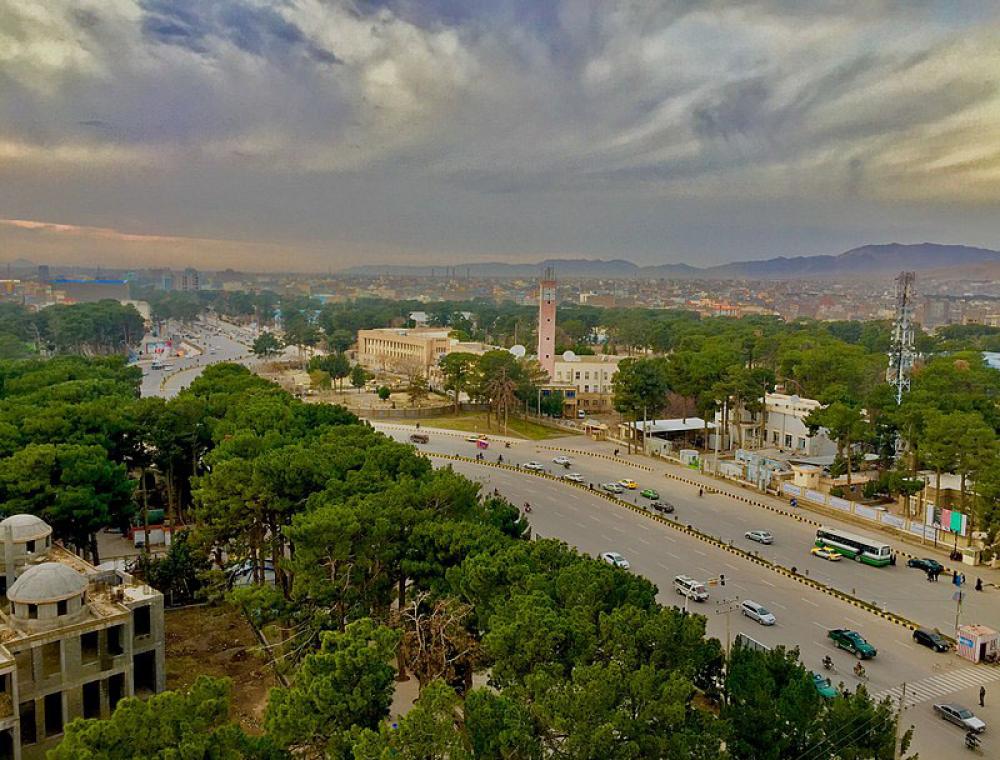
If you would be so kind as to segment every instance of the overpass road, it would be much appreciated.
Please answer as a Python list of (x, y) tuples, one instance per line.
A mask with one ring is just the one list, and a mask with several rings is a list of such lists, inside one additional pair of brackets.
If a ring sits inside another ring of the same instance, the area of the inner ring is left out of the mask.
[[(704, 581), (724, 575), (727, 585), (711, 587), (707, 603), (689, 603), (689, 608), (707, 616), (709, 633), (724, 642), (742, 632), (769, 646), (798, 647), (805, 666), (822, 673), (821, 660), (828, 653), (836, 663), (833, 681), (853, 690), (859, 682), (853, 674), (854, 658), (832, 646), (825, 635), (829, 628), (848, 627), (860, 631), (879, 651), (877, 658), (865, 664), (870, 680), (866, 687), (875, 695), (898, 698), (904, 681), (908, 689), (903, 723), (916, 725), (914, 748), (927, 757), (942, 757), (962, 746), (963, 732), (939, 720), (932, 712), (933, 701), (954, 700), (975, 708), (980, 685), (1000, 692), (1000, 668), (973, 665), (953, 654), (938, 654), (914, 644), (909, 629), (800, 582), (576, 486), (488, 465), (501, 453), (508, 462), (540, 461), (557, 475), (566, 471), (550, 462), (558, 452), (546, 447), (573, 446), (575, 440), (537, 443), (512, 440), (508, 450), (494, 440), (483, 464), (432, 457), (438, 466), (449, 465), (491, 490), (496, 488), (514, 504), (532, 503), (531, 525), (538, 536), (559, 538), (593, 556), (615, 550), (628, 559), (633, 570), (657, 584), (660, 602), (680, 606), (684, 601), (672, 590), (672, 577), (683, 573)], [(630, 476), (643, 488), (651, 487), (676, 506), (678, 520), (749, 551), (761, 551), (785, 566), (809, 571), (809, 577), (867, 600), (873, 600), (924, 625), (937, 625), (945, 632), (953, 631), (955, 604), (950, 598), (955, 588), (944, 582), (929, 584), (921, 572), (903, 567), (873, 568), (846, 561), (827, 563), (808, 554), (816, 529), (789, 517), (717, 495), (697, 496), (697, 489), (635, 467), (597, 457), (575, 456), (571, 469), (595, 484)], [(465, 434), (424, 428), (431, 441), (419, 449), (431, 454), (475, 456), (475, 445), (464, 440)], [(778, 624), (764, 627), (735, 612), (726, 615), (723, 599), (752, 599), (774, 612)], [(743, 539), (743, 532), (755, 528), (771, 530), (777, 544), (767, 548)], [(996, 598), (988, 592), (963, 608), (963, 620), (987, 611)], [(407, 440), (412, 427), (375, 423), (375, 427), (399, 440)], [(626, 492), (629, 501), (645, 501), (634, 492)], [(990, 714), (977, 708), (976, 713), (989, 722)], [(992, 742), (985, 737), (983, 747), (988, 755)]]

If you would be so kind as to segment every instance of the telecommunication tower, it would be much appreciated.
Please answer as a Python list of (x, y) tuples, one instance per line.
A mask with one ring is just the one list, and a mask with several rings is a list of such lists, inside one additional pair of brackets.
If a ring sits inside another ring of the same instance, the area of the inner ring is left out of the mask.
[(889, 365), (886, 372), (886, 381), (895, 387), (897, 405), (901, 403), (904, 392), (910, 390), (910, 377), (915, 357), (913, 319), (915, 272), (901, 272), (896, 279), (896, 312), (889, 354)]

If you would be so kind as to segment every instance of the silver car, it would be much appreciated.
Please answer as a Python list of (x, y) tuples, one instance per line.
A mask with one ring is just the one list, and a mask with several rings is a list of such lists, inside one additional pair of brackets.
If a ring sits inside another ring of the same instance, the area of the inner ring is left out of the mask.
[(534, 471), (544, 471), (545, 467), (542, 463), (535, 461), (530, 461), (522, 465), (523, 469)]
[(620, 554), (616, 552), (605, 552), (600, 555), (602, 560), (609, 564), (622, 569), (630, 569), (630, 566), (627, 560)]
[(933, 705), (933, 710), (943, 718), (967, 730), (977, 733), (981, 733), (985, 731), (986, 727), (986, 723), (974, 715), (971, 710), (955, 703), (943, 703)]
[(773, 543), (773, 536), (768, 530), (753, 530), (745, 533), (745, 538), (751, 540), (756, 541), (760, 543), (769, 545)]
[(740, 608), (743, 615), (757, 622), (762, 625), (768, 626), (776, 624), (776, 619), (774, 615), (763, 606), (751, 600), (746, 600), (741, 603)]
[(579, 473), (573, 472), (562, 474), (562, 479), (573, 482), (578, 483), (583, 483), (583, 476)]
[(609, 493), (616, 494), (622, 494), (624, 490), (622, 486), (616, 483), (611, 482), (600, 485), (602, 489)]
[(568, 457), (564, 455), (558, 455), (551, 461), (555, 464), (563, 466), (570, 464), (572, 460)]

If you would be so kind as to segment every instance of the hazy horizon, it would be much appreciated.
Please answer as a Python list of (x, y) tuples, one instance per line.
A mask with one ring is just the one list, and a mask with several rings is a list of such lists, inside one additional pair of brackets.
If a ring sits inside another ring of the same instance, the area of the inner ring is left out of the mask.
[(83, 266), (325, 271), (361, 264), (439, 265), (493, 261), (528, 263), (550, 258), (624, 259), (643, 265), (685, 262), (697, 266), (781, 256), (836, 254), (863, 244), (936, 242), (1000, 248), (1000, 94), (1000, 6), (983, 0), (954, 3), (920, 0), (838, 4), (801, 0), (716, 1), (676, 0), (622, 3), (447, 0), (391, 1), (113, 0), (38, 4), (0, 0), (0, 259)]

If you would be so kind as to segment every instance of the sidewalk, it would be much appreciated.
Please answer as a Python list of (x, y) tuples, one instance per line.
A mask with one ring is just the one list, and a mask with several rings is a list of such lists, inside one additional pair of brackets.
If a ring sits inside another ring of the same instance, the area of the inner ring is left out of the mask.
[[(949, 559), (950, 547), (941, 545), (936, 548), (931, 543), (923, 544), (915, 537), (858, 519), (846, 519), (842, 513), (826, 510), (803, 499), (793, 508), (787, 500), (732, 480), (716, 477), (675, 463), (638, 453), (626, 454), (626, 447), (618, 442), (597, 441), (578, 435), (570, 440), (554, 439), (546, 442), (555, 447), (564, 444), (568, 447), (633, 466), (652, 467), (670, 477), (785, 515), (792, 519), (815, 521), (817, 528), (821, 523), (857, 533), (866, 533), (872, 536), (881, 535), (900, 548), (903, 555), (934, 557), (952, 572), (957, 568), (963, 573), (982, 577), (984, 584), (1000, 587), (1000, 569), (993, 569), (986, 565), (969, 566)], [(614, 449), (619, 449), (619, 456), (613, 457)]]

